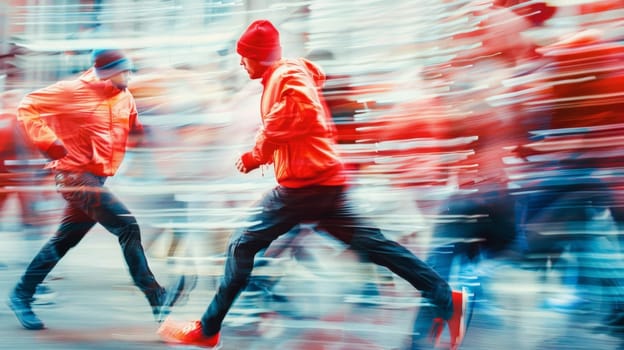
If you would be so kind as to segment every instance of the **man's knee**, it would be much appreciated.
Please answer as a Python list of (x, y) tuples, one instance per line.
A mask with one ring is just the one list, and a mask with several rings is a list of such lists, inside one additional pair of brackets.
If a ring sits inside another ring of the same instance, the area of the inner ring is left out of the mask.
[(250, 234), (242, 233), (230, 241), (228, 248), (228, 255), (239, 258), (245, 258), (252, 257), (262, 249), (268, 247), (270, 243), (260, 239)]

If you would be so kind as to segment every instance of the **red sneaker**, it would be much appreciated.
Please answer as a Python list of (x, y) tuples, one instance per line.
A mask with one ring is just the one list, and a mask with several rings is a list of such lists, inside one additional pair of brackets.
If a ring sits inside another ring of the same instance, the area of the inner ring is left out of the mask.
[(463, 340), (466, 329), (466, 322), (465, 317), (466, 303), (467, 295), (465, 291), (452, 291), (453, 310), (453, 314), (448, 321), (449, 331), (451, 339), (450, 344), (451, 350), (455, 350), (459, 348)]
[(183, 323), (174, 321), (170, 318), (166, 318), (158, 330), (158, 333), (164, 341), (170, 343), (181, 344), (213, 348), (219, 344), (220, 337), (220, 333), (210, 336), (203, 335), (201, 323), (200, 321), (187, 322)]

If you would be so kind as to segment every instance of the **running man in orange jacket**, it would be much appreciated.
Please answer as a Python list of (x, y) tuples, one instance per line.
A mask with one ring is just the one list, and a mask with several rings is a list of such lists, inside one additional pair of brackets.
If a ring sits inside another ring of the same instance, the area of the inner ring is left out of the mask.
[(41, 249), (31, 262), (17, 284), (10, 293), (8, 304), (24, 327), (37, 330), (45, 328), (44, 323), (32, 312), (31, 304), (36, 288), (70, 249), (77, 245), (97, 222), (117, 237), (134, 283), (146, 296), (156, 319), (160, 320), (177, 300), (185, 287), (185, 277), (181, 276), (170, 291), (166, 291), (156, 280), (148, 265), (141, 242), (140, 230), (136, 220), (122, 202), (104, 186), (106, 179), (116, 173), (124, 157), (127, 145), (131, 137), (140, 135), (143, 129), (138, 120), (134, 98), (127, 89), (132, 63), (124, 53), (118, 50), (98, 50), (93, 51), (93, 67), (74, 80), (61, 81), (26, 95), (18, 107), (18, 120), (33, 144), (52, 160), (47, 165), (55, 174), (56, 185), (66, 202), (60, 226), (54, 235)]
[(260, 104), (262, 126), (252, 150), (242, 155), (236, 164), (239, 171), (247, 173), (265, 164), (273, 164), (278, 185), (261, 198), (262, 210), (249, 220), (255, 223), (234, 235), (228, 247), (224, 276), (212, 301), (200, 320), (182, 326), (165, 320), (158, 333), (168, 342), (210, 347), (218, 346), (223, 320), (234, 302), (247, 283), (252, 271), (255, 255), (299, 223), (314, 222), (322, 229), (349, 246), (363, 258), (389, 269), (409, 282), (436, 306), (436, 322), (448, 322), (453, 344), (458, 345), (463, 335), (464, 293), (452, 291), (448, 283), (432, 269), (404, 247), (388, 239), (375, 227), (356, 214), (347, 197), (347, 179), (342, 161), (335, 148), (335, 128), (320, 92), (326, 76), (317, 65), (305, 59), (282, 59), (278, 30), (268, 20), (257, 20), (250, 25), (237, 42), (237, 52), (242, 56), (241, 63), (252, 80), (260, 79), (264, 89)]

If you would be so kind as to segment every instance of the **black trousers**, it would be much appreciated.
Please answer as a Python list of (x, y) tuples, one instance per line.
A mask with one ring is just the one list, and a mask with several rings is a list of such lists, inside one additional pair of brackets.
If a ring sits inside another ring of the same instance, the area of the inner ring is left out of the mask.
[(410, 283), (435, 305), (439, 307), (440, 317), (449, 318), (452, 312), (451, 291), (450, 286), (436, 272), (407, 249), (399, 244), (386, 238), (378, 228), (372, 226), (355, 214), (347, 198), (345, 187), (339, 186), (315, 186), (294, 189), (278, 186), (264, 196), (260, 203), (261, 211), (250, 218), (252, 225), (234, 235), (228, 246), (224, 275), (221, 281), (216, 294), (201, 319), (204, 332), (209, 336), (218, 332), (227, 313), (238, 296), (247, 284), (253, 268), (255, 255), (280, 236), (288, 232), (296, 225), (303, 222), (316, 222), (319, 228), (326, 231), (334, 237), (347, 244), (365, 260), (386, 267)]
[(28, 298), (33, 296), (37, 287), (70, 249), (77, 245), (88, 232), (97, 222), (117, 237), (132, 278), (136, 286), (149, 297), (158, 293), (162, 290), (156, 280), (148, 265), (141, 241), (140, 230), (136, 220), (129, 211), (104, 185), (106, 178), (87, 173), (59, 172), (55, 175), (56, 187), (67, 202), (61, 222), (55, 234), (41, 249), (33, 259), (27, 268), (16, 288), (16, 292), (22, 297)]

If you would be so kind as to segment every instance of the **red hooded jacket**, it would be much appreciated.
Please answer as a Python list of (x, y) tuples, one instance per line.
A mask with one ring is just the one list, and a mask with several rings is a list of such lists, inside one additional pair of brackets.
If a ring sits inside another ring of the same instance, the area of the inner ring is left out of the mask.
[(140, 133), (143, 129), (137, 118), (137, 112), (134, 98), (128, 90), (120, 90), (112, 85), (110, 81), (101, 81), (95, 75), (92, 68), (74, 80), (61, 81), (26, 95), (18, 107), (18, 119), (28, 136), (39, 150), (45, 152), (56, 140), (60, 140), (68, 151), (67, 156), (49, 163), (46, 167), (60, 170), (86, 172), (101, 176), (111, 176), (115, 174), (124, 158), (130, 132)]
[(295, 188), (316, 185), (332, 186), (345, 184), (344, 167), (335, 148), (335, 127), (332, 122), (328, 109), (320, 93), (321, 88), (325, 81), (325, 75), (318, 66), (305, 59), (282, 59), (271, 66), (265, 73), (262, 79), (264, 89), (261, 100), (261, 111), (263, 126), (256, 137), (256, 142), (251, 155), (256, 164), (267, 164), (273, 162), (276, 178), (279, 184), (286, 187)]

